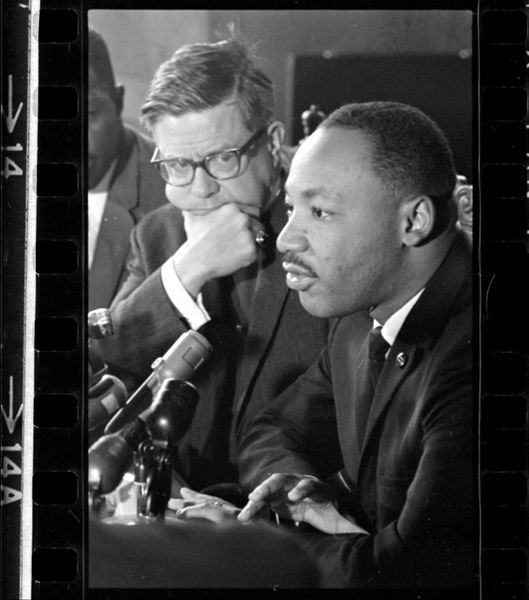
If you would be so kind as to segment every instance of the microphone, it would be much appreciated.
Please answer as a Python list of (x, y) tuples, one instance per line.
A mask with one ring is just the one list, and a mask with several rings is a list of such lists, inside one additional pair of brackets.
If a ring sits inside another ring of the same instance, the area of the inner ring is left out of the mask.
[(199, 399), (198, 391), (190, 382), (168, 378), (164, 380), (151, 407), (137, 419), (144, 421), (155, 445), (165, 446), (170, 443), (179, 441), (187, 431), (193, 418)]
[(166, 447), (171, 443), (177, 442), (186, 432), (194, 415), (198, 401), (198, 393), (195, 387), (190, 383), (173, 379), (166, 379), (162, 384), (150, 408), (123, 428), (119, 433), (105, 435), (95, 442), (88, 451), (89, 488), (100, 494), (108, 494), (118, 486), (127, 470), (131, 468), (135, 450), (150, 434), (155, 445)]
[(109, 434), (117, 432), (133, 419), (142, 415), (149, 407), (155, 395), (165, 379), (174, 379), (186, 381), (192, 378), (195, 372), (211, 353), (212, 347), (203, 335), (193, 330), (188, 330), (178, 338), (162, 357), (157, 358), (152, 364), (153, 371), (134, 393), (120, 410), (114, 415), (105, 428), (105, 433)]
[(125, 405), (128, 395), (126, 388), (122, 381), (113, 375), (104, 374), (98, 383), (90, 387), (88, 395), (88, 429), (89, 433), (105, 425), (108, 421), (121, 407)]
[(90, 442), (103, 433), (103, 428), (108, 421), (126, 402), (128, 395), (126, 388), (122, 381), (113, 375), (108, 374), (108, 369), (101, 354), (93, 345), (91, 341), (105, 338), (114, 335), (115, 329), (109, 309), (96, 309), (89, 312), (87, 320), (88, 328), (88, 376), (89, 380), (88, 401), (88, 430)]
[(118, 486), (127, 470), (131, 467), (133, 460), (133, 453), (139, 444), (148, 437), (147, 429), (144, 421), (136, 419), (133, 423), (129, 424), (118, 434), (105, 435), (95, 442), (88, 451), (88, 472), (89, 488), (100, 494), (108, 494)]

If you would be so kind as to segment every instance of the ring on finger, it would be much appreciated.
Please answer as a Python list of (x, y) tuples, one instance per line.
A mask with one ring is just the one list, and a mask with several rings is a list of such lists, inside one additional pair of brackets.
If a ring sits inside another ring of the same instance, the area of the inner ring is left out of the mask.
[(269, 237), (267, 233), (263, 230), (260, 230), (256, 232), (255, 237), (255, 244), (260, 248), (264, 248), (266, 245)]

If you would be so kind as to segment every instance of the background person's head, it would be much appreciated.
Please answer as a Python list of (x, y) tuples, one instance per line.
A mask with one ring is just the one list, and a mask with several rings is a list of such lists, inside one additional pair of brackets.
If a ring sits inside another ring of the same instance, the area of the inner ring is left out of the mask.
[(275, 102), (272, 82), (258, 65), (251, 48), (237, 39), (233, 38), (216, 43), (197, 43), (184, 46), (175, 52), (173, 56), (159, 67), (154, 77), (142, 110), (142, 123), (152, 134), (158, 149), (157, 157), (161, 159), (176, 158), (198, 161), (214, 153), (243, 146), (256, 133), (263, 130), (263, 134), (256, 139), (241, 157), (240, 169), (234, 177), (222, 180), (214, 177), (202, 168), (197, 168), (191, 181), (180, 185), (168, 185), (166, 191), (169, 201), (183, 210), (210, 210), (226, 202), (236, 202), (241, 205), (261, 208), (270, 196), (271, 189), (277, 180), (280, 163), (279, 152), (283, 137), (283, 127), (279, 122), (272, 122)]
[(117, 157), (122, 129), (121, 114), (123, 106), (124, 89), (122, 85), (116, 85), (107, 47), (102, 37), (94, 30), (89, 29), (88, 52), (89, 56), (88, 65), (89, 84), (88, 95), (89, 110), (88, 115), (88, 179), (89, 189), (96, 187)]
[(287, 201), (291, 206), (291, 219), (278, 238), (278, 248), (287, 254), (284, 262), (289, 263), (286, 284), (300, 292), (300, 301), (309, 312), (321, 317), (337, 316), (371, 308), (373, 317), (382, 322), (423, 286), (443, 259), (455, 233), (456, 212), (453, 197), (456, 175), (451, 151), (444, 135), (436, 124), (419, 110), (403, 104), (388, 102), (371, 102), (345, 105), (330, 115), (302, 145), (293, 160), (286, 186)]

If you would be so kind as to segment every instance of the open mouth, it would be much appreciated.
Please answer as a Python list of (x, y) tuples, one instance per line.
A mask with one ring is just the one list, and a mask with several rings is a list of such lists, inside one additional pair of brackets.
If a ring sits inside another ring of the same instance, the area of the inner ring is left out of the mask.
[(286, 273), (286, 282), (288, 287), (297, 291), (304, 291), (310, 287), (315, 281), (317, 277), (312, 271), (304, 268), (297, 264), (285, 261), (283, 261), (282, 266)]

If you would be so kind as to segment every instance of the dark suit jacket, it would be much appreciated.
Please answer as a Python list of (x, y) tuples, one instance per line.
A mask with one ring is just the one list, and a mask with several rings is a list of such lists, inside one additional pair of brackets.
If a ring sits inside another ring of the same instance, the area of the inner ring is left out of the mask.
[[(200, 401), (188, 436), (181, 445), (182, 475), (197, 489), (209, 484), (236, 480), (237, 476), (232, 463), (238, 435), (248, 421), (289, 385), (314, 361), (326, 341), (327, 321), (309, 316), (302, 308), (296, 294), (290, 293), (284, 281), (285, 276), (278, 253), (264, 261), (257, 273), (253, 303), (249, 310), (247, 332), (243, 331), (233, 309), (232, 295), (233, 277), (227, 277), (207, 282), (202, 291), (205, 306), (216, 325), (208, 335), (213, 351), (206, 364), (200, 368), (193, 381), (200, 393)], [(166, 205), (145, 217), (134, 231), (132, 237), (133, 260), (130, 265), (130, 275), (110, 308), (118, 332), (100, 346), (106, 361), (118, 376), (135, 375), (135, 386), (151, 372), (150, 366), (155, 358), (162, 355), (185, 330), (179, 314), (167, 296), (161, 280), (160, 267), (185, 240), (181, 212), (171, 205)], [(274, 231), (279, 231), (285, 221), (283, 201), (280, 197), (272, 209), (271, 222)]]
[(329, 536), (316, 532), (305, 534), (306, 542), (326, 574), (326, 586), (457, 587), (470, 585), (472, 568), (473, 472), (472, 323), (470, 253), (466, 239), (460, 238), (408, 316), (387, 358), (370, 408), (358, 402), (358, 385), (367, 351), (366, 337), (373, 322), (364, 314), (355, 314), (338, 320), (331, 330), (328, 346), (317, 363), (250, 426), (241, 446), (239, 463), (241, 478), (248, 491), (265, 478), (268, 472), (296, 472), (322, 476), (310, 455), (322, 434), (331, 439), (333, 426), (328, 419), (328, 405), (334, 402), (336, 413), (334, 429), (338, 436), (343, 462), (342, 474), (350, 490), (335, 482), (341, 512), (352, 515), (370, 534)]
[(108, 307), (126, 276), (126, 266), (131, 257), (130, 252), (130, 236), (132, 229), (144, 215), (166, 203), (165, 184), (150, 162), (154, 149), (153, 143), (136, 131), (124, 126), (120, 142), (116, 165), (111, 183), (98, 237), (96, 244), (92, 266), (89, 272), (88, 310)]

